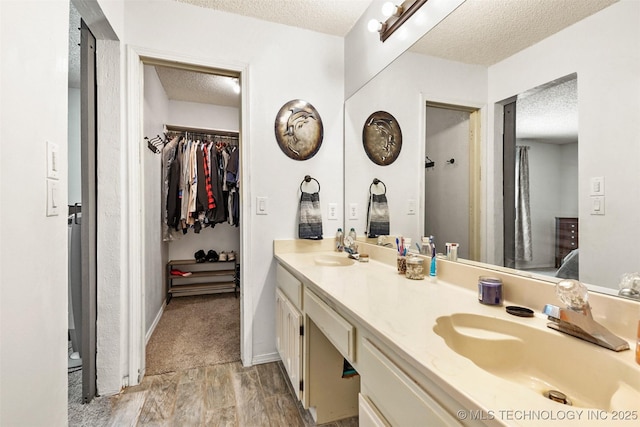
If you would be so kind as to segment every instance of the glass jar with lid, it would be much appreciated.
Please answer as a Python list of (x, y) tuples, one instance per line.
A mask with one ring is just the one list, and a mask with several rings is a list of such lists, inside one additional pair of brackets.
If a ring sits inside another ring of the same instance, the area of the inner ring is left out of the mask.
[(408, 254), (406, 261), (406, 272), (405, 274), (407, 278), (415, 280), (421, 280), (425, 278), (423, 263), (423, 258), (422, 258), (415, 254)]

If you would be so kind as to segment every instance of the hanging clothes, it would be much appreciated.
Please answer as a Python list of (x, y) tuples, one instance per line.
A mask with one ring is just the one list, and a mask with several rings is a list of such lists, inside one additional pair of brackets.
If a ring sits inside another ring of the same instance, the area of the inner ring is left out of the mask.
[(237, 145), (229, 149), (226, 143), (221, 144), (208, 140), (196, 140), (186, 137), (172, 139), (163, 150), (163, 183), (162, 188), (163, 196), (163, 240), (171, 240), (178, 235), (187, 233), (189, 229), (198, 234), (205, 227), (212, 227), (220, 223), (227, 222), (232, 225), (239, 226), (239, 214), (238, 173), (239, 159)]

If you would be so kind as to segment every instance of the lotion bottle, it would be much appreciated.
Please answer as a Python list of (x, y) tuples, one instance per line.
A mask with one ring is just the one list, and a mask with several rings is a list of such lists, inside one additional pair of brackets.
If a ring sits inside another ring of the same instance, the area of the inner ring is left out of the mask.
[(342, 228), (338, 228), (335, 238), (335, 250), (338, 252), (342, 252), (344, 249), (344, 234), (342, 230)]

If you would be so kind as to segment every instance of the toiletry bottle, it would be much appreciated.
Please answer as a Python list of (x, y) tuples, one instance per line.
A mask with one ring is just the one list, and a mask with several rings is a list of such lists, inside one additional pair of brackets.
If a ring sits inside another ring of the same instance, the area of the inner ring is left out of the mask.
[(355, 242), (357, 238), (357, 236), (356, 232), (354, 228), (351, 228), (348, 234), (352, 239), (354, 243)]
[(335, 238), (335, 250), (338, 252), (342, 252), (344, 248), (344, 235), (342, 229), (343, 228), (338, 228)]
[(431, 244), (429, 237), (422, 237), (421, 240), (422, 244), (421, 248), (420, 253), (424, 255), (429, 255), (431, 252), (431, 247), (430, 242)]
[(403, 255), (407, 256), (410, 249), (411, 248), (412, 240), (411, 238), (404, 238), (404, 251)]
[(433, 236), (430, 236), (431, 255), (430, 268), (430, 272), (429, 274), (431, 278), (431, 280), (435, 280), (437, 274), (436, 251), (436, 247), (435, 243), (434, 238)]

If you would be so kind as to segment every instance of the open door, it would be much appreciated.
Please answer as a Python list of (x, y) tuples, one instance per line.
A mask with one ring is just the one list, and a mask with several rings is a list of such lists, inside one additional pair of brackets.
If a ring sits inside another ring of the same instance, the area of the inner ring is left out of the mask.
[(96, 241), (97, 235), (96, 196), (96, 145), (97, 139), (96, 116), (96, 61), (95, 50), (96, 42), (95, 38), (84, 21), (81, 21), (81, 44), (80, 48), (81, 78), (81, 183), (82, 212), (81, 233), (81, 265), (82, 335), (81, 339), (82, 359), (82, 393), (84, 403), (89, 403), (96, 395), (96, 340), (97, 276), (96, 272), (97, 250)]

